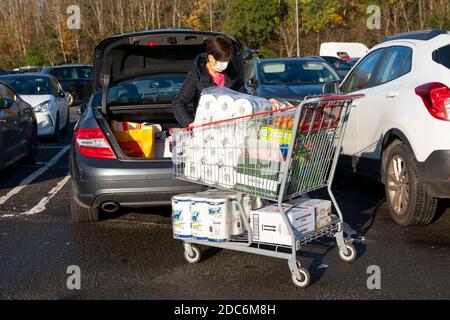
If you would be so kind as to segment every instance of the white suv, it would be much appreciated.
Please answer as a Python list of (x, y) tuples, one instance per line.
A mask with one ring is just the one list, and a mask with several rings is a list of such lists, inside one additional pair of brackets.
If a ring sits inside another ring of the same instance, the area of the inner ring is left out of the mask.
[(352, 109), (343, 146), (344, 161), (351, 165), (353, 170), (363, 175), (376, 178), (385, 184), (387, 202), (393, 219), (402, 226), (429, 224), (435, 216), (439, 198), (450, 198), (450, 33), (442, 30), (432, 30), (400, 34), (386, 39), (369, 51), (355, 66), (340, 86), (341, 91), (347, 93), (363, 93), (365, 97), (354, 102), (359, 107)]

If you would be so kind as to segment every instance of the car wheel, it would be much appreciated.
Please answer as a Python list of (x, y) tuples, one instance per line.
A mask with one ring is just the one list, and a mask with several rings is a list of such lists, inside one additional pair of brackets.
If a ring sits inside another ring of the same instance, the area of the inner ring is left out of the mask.
[(72, 106), (74, 102), (74, 98), (73, 94), (69, 92), (65, 92), (65, 93), (68, 103), (69, 106)]
[(55, 130), (54, 128), (53, 140), (58, 143), (61, 137), (60, 122), (59, 114), (58, 112), (56, 117), (55, 124)]
[(419, 179), (416, 166), (414, 160), (414, 156), (403, 143), (393, 145), (386, 150), (387, 154), (384, 170), (385, 192), (389, 210), (391, 215), (395, 222), (402, 226), (423, 225), (429, 224), (433, 219), (437, 209), (438, 203), (438, 199), (431, 197), (426, 191), (423, 184)]
[(79, 204), (75, 198), (75, 197), (72, 190), (71, 203), (71, 216), (73, 223), (77, 223), (98, 222), (100, 219), (99, 210), (98, 208), (88, 207), (84, 207)]
[(39, 143), (38, 140), (37, 133), (37, 129), (36, 125), (34, 125), (32, 131), (28, 148), (28, 152), (26, 156), (21, 160), (21, 163), (31, 165), (36, 163), (36, 155)]

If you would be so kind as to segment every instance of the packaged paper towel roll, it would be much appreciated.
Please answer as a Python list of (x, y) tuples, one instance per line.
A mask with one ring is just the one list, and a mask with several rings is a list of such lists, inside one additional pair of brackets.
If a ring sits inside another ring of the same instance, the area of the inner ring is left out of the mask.
[(236, 117), (247, 116), (253, 114), (254, 107), (252, 103), (249, 99), (239, 99), (234, 102), (234, 108), (236, 113)]
[(236, 183), (236, 175), (237, 175), (236, 171), (234, 167), (228, 167), (224, 166), (219, 169), (218, 174), (219, 178), (218, 176), (219, 185), (225, 188), (229, 188), (230, 189), (234, 187)]
[(216, 164), (203, 164), (201, 168), (201, 180), (207, 184), (211, 184), (214, 185), (218, 183), (219, 171), (219, 166)]
[(201, 95), (199, 102), (199, 108), (201, 108), (204, 110), (209, 111), (215, 108), (214, 107), (214, 106), (217, 100), (215, 96), (211, 94), (203, 94), (205, 95)]
[(219, 163), (220, 155), (220, 149), (213, 146), (209, 146), (207, 144), (203, 150), (203, 155), (204, 163), (210, 165), (216, 165)]
[(229, 199), (216, 195), (209, 195), (205, 197), (208, 204), (208, 219), (209, 231), (208, 240), (214, 242), (223, 242), (227, 241), (230, 233), (230, 215), (231, 215), (229, 203)]
[(231, 167), (236, 167), (238, 163), (239, 157), (242, 151), (238, 148), (236, 148), (225, 147), (219, 151), (218, 154), (218, 163), (220, 166)]
[(202, 166), (200, 163), (186, 162), (184, 170), (185, 170), (184, 175), (189, 179), (196, 181), (200, 179), (201, 178), (201, 174)]
[(209, 227), (208, 220), (209, 214), (207, 201), (203, 195), (196, 195), (191, 198), (192, 202), (191, 203), (191, 233), (193, 238), (199, 240), (207, 240), (209, 235)]
[(219, 121), (227, 119), (233, 118), (235, 113), (234, 103), (235, 103), (234, 99), (230, 96), (224, 95), (218, 97), (216, 104), (215, 102), (215, 107), (213, 111), (213, 120), (215, 121)]
[(191, 197), (195, 195), (191, 194), (180, 194), (182, 195), (172, 196), (172, 215), (173, 233), (175, 238), (179, 238), (183, 239), (192, 237), (191, 228)]
[(234, 125), (228, 125), (221, 127), (219, 132), (218, 133), (218, 141), (221, 146), (226, 147), (231, 147), (236, 145), (233, 142), (236, 136), (235, 127)]
[(202, 95), (200, 98), (198, 107), (196, 111), (196, 114), (194, 122), (195, 125), (198, 125), (212, 122), (213, 120), (214, 111), (217, 100), (215, 96), (210, 94), (205, 94), (207, 95)]
[(271, 104), (268, 100), (259, 98), (260, 99), (255, 99), (254, 103), (255, 107), (254, 109), (254, 113), (258, 113), (268, 111), (272, 109), (272, 105)]

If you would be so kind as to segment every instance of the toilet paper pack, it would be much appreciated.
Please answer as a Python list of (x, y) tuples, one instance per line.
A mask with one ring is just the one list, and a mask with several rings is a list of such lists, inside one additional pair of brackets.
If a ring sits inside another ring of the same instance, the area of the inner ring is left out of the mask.
[(197, 195), (191, 197), (191, 231), (193, 239), (202, 240), (207, 240), (209, 235), (209, 226), (208, 222), (209, 213), (207, 199), (204, 197)]
[(187, 238), (191, 238), (192, 234), (191, 229), (191, 198), (194, 194), (180, 194), (182, 195), (172, 196), (172, 214), (173, 234), (175, 238), (179, 238), (183, 239)]

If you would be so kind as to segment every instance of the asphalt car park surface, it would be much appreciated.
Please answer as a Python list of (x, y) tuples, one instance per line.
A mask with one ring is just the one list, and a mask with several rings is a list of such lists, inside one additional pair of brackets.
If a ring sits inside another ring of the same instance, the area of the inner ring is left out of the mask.
[[(425, 227), (403, 228), (396, 225), (390, 217), (385, 203), (383, 187), (377, 183), (342, 174), (335, 183), (336, 196), (341, 206), (350, 231), (354, 231), (359, 257), (353, 264), (347, 264), (341, 261), (336, 247), (326, 247), (324, 242), (306, 246), (300, 261), (311, 270), (313, 284), (307, 289), (296, 288), (291, 282), (291, 276), (286, 261), (224, 250), (203, 249), (204, 260), (196, 265), (189, 265), (184, 261), (182, 243), (173, 239), (169, 207), (125, 209), (118, 215), (94, 224), (73, 224), (70, 219), (70, 178), (68, 174), (68, 147), (72, 135), (70, 131), (59, 143), (42, 142), (38, 154), (38, 164), (31, 166), (15, 165), (0, 172), (0, 299), (7, 299), (367, 299), (450, 299), (450, 211), (446, 202), (441, 206), (440, 215), (432, 225)], [(78, 265), (81, 271), (81, 290), (69, 290), (66, 285), (67, 266)], [(381, 273), (381, 290), (369, 290), (367, 286), (368, 266), (379, 266)], [(76, 108), (71, 108), (72, 128), (76, 117)]]

